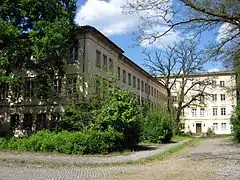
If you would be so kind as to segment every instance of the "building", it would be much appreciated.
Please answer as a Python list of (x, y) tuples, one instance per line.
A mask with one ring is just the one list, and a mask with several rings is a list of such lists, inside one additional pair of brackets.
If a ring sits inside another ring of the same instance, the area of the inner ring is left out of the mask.
[[(231, 134), (231, 128), (230, 119), (233, 111), (236, 106), (237, 102), (236, 85), (236, 75), (232, 72), (213, 72), (211, 73), (207, 73), (191, 75), (187, 77), (188, 79), (186, 86), (186, 89), (191, 86), (195, 82), (207, 82), (204, 92), (205, 95), (198, 98), (198, 102), (194, 102), (189, 106), (183, 110), (181, 118), (182, 122), (182, 127), (185, 132), (190, 132), (198, 134), (205, 133), (207, 132), (208, 128), (212, 129), (216, 134)], [(172, 83), (175, 78), (176, 82), (171, 92), (174, 100), (175, 100), (175, 106), (177, 106), (176, 102), (178, 97), (178, 93), (181, 85), (181, 77), (177, 78), (172, 75)], [(191, 89), (185, 98), (192, 98), (196, 93), (196, 88), (198, 89), (202, 87), (196, 86), (195, 88)]]
[[(34, 96), (34, 73), (28, 71), (20, 72), (19, 73), (23, 80), (22, 87), (18, 87), (18, 90), (11, 93), (14, 88), (9, 86), (8, 84), (1, 84), (0, 89), (0, 120), (3, 122), (10, 122), (11, 126), (16, 130), (22, 129), (26, 131), (31, 131), (37, 128), (40, 130), (53, 125), (60, 119), (68, 105), (72, 103), (76, 103), (82, 101), (82, 97), (87, 97), (91, 94), (98, 93), (103, 96), (105, 90), (108, 86), (109, 82), (113, 76), (117, 78), (117, 86), (124, 89), (131, 91), (140, 104), (146, 104), (152, 107), (156, 107), (165, 103), (165, 98), (167, 93), (165, 88), (157, 79), (153, 77), (140, 67), (124, 55), (124, 51), (95, 28), (88, 26), (83, 26), (76, 30), (77, 38), (75, 46), (71, 49), (71, 53), (70, 57), (67, 61), (66, 69), (66, 73), (64, 77), (56, 77), (53, 83), (53, 88), (57, 97), (46, 105)], [(14, 96), (17, 102), (11, 104), (9, 100)], [(39, 127), (35, 127), (37, 123)]]

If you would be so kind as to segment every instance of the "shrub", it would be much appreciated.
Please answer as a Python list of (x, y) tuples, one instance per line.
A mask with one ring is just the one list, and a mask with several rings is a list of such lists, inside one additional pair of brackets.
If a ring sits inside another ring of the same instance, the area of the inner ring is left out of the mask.
[(106, 100), (103, 107), (100, 109), (98, 118), (96, 126), (100, 131), (108, 131), (109, 129), (120, 133), (123, 134), (123, 138), (122, 146), (125, 148), (131, 148), (135, 146), (139, 141), (140, 135), (140, 122), (143, 116), (142, 115), (142, 110), (135, 100), (135, 99), (131, 94), (130, 92), (116, 88), (110, 88)]
[(235, 112), (231, 118), (232, 129), (234, 137), (234, 139), (238, 142), (240, 142), (240, 105), (237, 105)]
[(94, 123), (95, 123), (96, 117), (96, 110), (98, 110), (101, 106), (102, 99), (95, 97), (94, 99), (92, 98), (83, 102), (83, 103), (73, 105), (69, 106), (65, 113), (65, 114), (61, 120), (58, 125), (58, 130), (77, 131), (83, 131), (87, 129)]
[(173, 135), (173, 131), (171, 123), (171, 117), (167, 112), (162, 109), (157, 109), (159, 110), (150, 110), (147, 115), (142, 124), (142, 127), (141, 140), (145, 140), (149, 141), (153, 143), (166, 143), (170, 142)]
[(5, 122), (1, 122), (0, 120), (0, 137), (9, 137), (13, 136), (13, 131), (11, 129), (10, 123)]
[(216, 134), (215, 133), (211, 128), (208, 128), (207, 131), (206, 135), (208, 136), (206, 137), (212, 137)]
[(57, 132), (52, 132), (45, 130), (47, 131), (42, 131), (32, 135), (28, 137), (18, 138), (12, 138), (9, 140), (3, 139), (5, 138), (0, 138), (0, 148), (4, 149), (19, 150), (25, 151), (44, 152), (56, 152), (70, 154), (96, 154), (100, 153), (103, 154), (111, 152), (120, 149), (121, 147), (118, 143), (122, 141), (122, 134), (112, 131), (100, 132), (91, 130), (84, 132), (70, 132), (64, 131), (56, 133)]

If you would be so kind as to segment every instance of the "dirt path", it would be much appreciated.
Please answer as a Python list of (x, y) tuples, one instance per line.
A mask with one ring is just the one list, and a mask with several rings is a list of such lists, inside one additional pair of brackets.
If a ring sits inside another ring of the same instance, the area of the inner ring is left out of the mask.
[(240, 145), (235, 145), (228, 139), (208, 139), (202, 141), (198, 146), (190, 148), (187, 150), (178, 154), (178, 156), (165, 161), (152, 163), (144, 167), (137, 170), (122, 174), (119, 174), (108, 179), (116, 179), (147, 180), (145, 179), (152, 180), (207, 180), (220, 179), (235, 180), (240, 179)]

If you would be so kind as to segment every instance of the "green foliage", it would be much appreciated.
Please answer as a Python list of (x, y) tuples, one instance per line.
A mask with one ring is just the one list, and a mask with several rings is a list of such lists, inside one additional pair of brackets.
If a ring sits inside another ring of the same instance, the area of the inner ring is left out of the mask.
[(162, 109), (157, 109), (159, 110), (150, 110), (144, 120), (142, 124), (142, 127), (141, 138), (143, 141), (145, 140), (149, 141), (153, 143), (166, 143), (170, 142), (173, 135), (172, 123), (171, 122), (171, 117), (168, 113), (168, 112)]
[(140, 133), (140, 122), (143, 116), (142, 113), (142, 109), (136, 102), (133, 96), (128, 91), (116, 88), (110, 88), (105, 102), (102, 108), (100, 109), (98, 119), (96, 123), (96, 128), (102, 131), (114, 130), (115, 131), (123, 134), (124, 140), (122, 143), (123, 147), (128, 148), (134, 147), (139, 141)]
[(233, 131), (234, 139), (238, 142), (240, 142), (240, 105), (238, 104), (236, 108), (235, 112), (231, 118), (232, 130)]
[(216, 134), (215, 133), (211, 128), (208, 128), (207, 131), (206, 135), (208, 136), (206, 137), (212, 137)]
[(9, 140), (3, 139), (5, 138), (0, 138), (0, 148), (5, 149), (26, 151), (41, 152), (56, 152), (70, 154), (99, 154), (99, 153), (103, 154), (111, 152), (122, 148), (119, 143), (122, 141), (122, 134), (112, 131), (105, 132), (101, 132), (90, 130), (83, 132), (71, 132), (63, 131), (58, 133), (47, 131), (42, 131), (38, 133), (32, 135), (28, 137), (18, 138), (13, 138)]
[(102, 103), (102, 100), (98, 97), (93, 97), (95, 98), (90, 98), (90, 99), (83, 102), (82, 103), (69, 106), (65, 113), (65, 114), (61, 120), (58, 125), (58, 130), (77, 131), (82, 131), (88, 129), (95, 123), (96, 119), (97, 110), (101, 107)]
[(35, 92), (37, 96), (46, 99), (51, 95), (50, 91), (54, 74), (63, 75), (65, 62), (69, 57), (69, 50), (74, 40), (72, 33), (75, 26), (74, 19), (76, 7), (76, 0), (70, 0), (66, 1), (58, 0), (54, 1), (50, 0), (41, 1), (37, 0), (21, 0), (17, 1), (13, 0), (5, 0), (0, 2), (0, 81), (4, 82), (8, 82), (8, 78), (17, 76), (16, 72), (29, 70), (35, 74), (38, 83), (34, 83), (39, 90)]

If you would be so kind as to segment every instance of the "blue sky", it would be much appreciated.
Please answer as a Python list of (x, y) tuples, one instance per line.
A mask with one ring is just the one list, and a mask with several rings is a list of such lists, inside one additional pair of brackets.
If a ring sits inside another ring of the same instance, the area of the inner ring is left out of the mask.
[[(121, 6), (124, 0), (110, 0), (106, 1), (96, 0), (78, 0), (77, 5), (78, 8), (75, 20), (79, 25), (91, 25), (95, 27), (105, 34), (109, 38), (120, 47), (124, 50), (126, 55), (132, 60), (138, 64), (142, 66), (144, 63), (144, 57), (143, 53), (142, 53), (146, 46), (142, 45), (135, 46), (138, 44), (134, 39), (134, 35), (133, 33), (137, 31), (137, 26), (140, 24), (139, 19), (137, 16), (123, 14), (122, 11)], [(161, 48), (164, 44), (164, 46), (173, 44), (175, 42), (179, 41), (182, 37), (186, 35), (176, 30), (168, 36), (164, 37), (156, 42), (155, 45)], [(207, 42), (216, 41), (216, 33), (218, 30), (212, 32), (208, 32), (204, 33), (202, 37), (200, 42), (200, 46), (203, 47)], [(222, 70), (221, 63), (211, 63), (206, 64), (205, 68), (211, 71)], [(159, 31), (165, 31), (164, 27), (158, 26), (160, 27), (155, 28)]]

